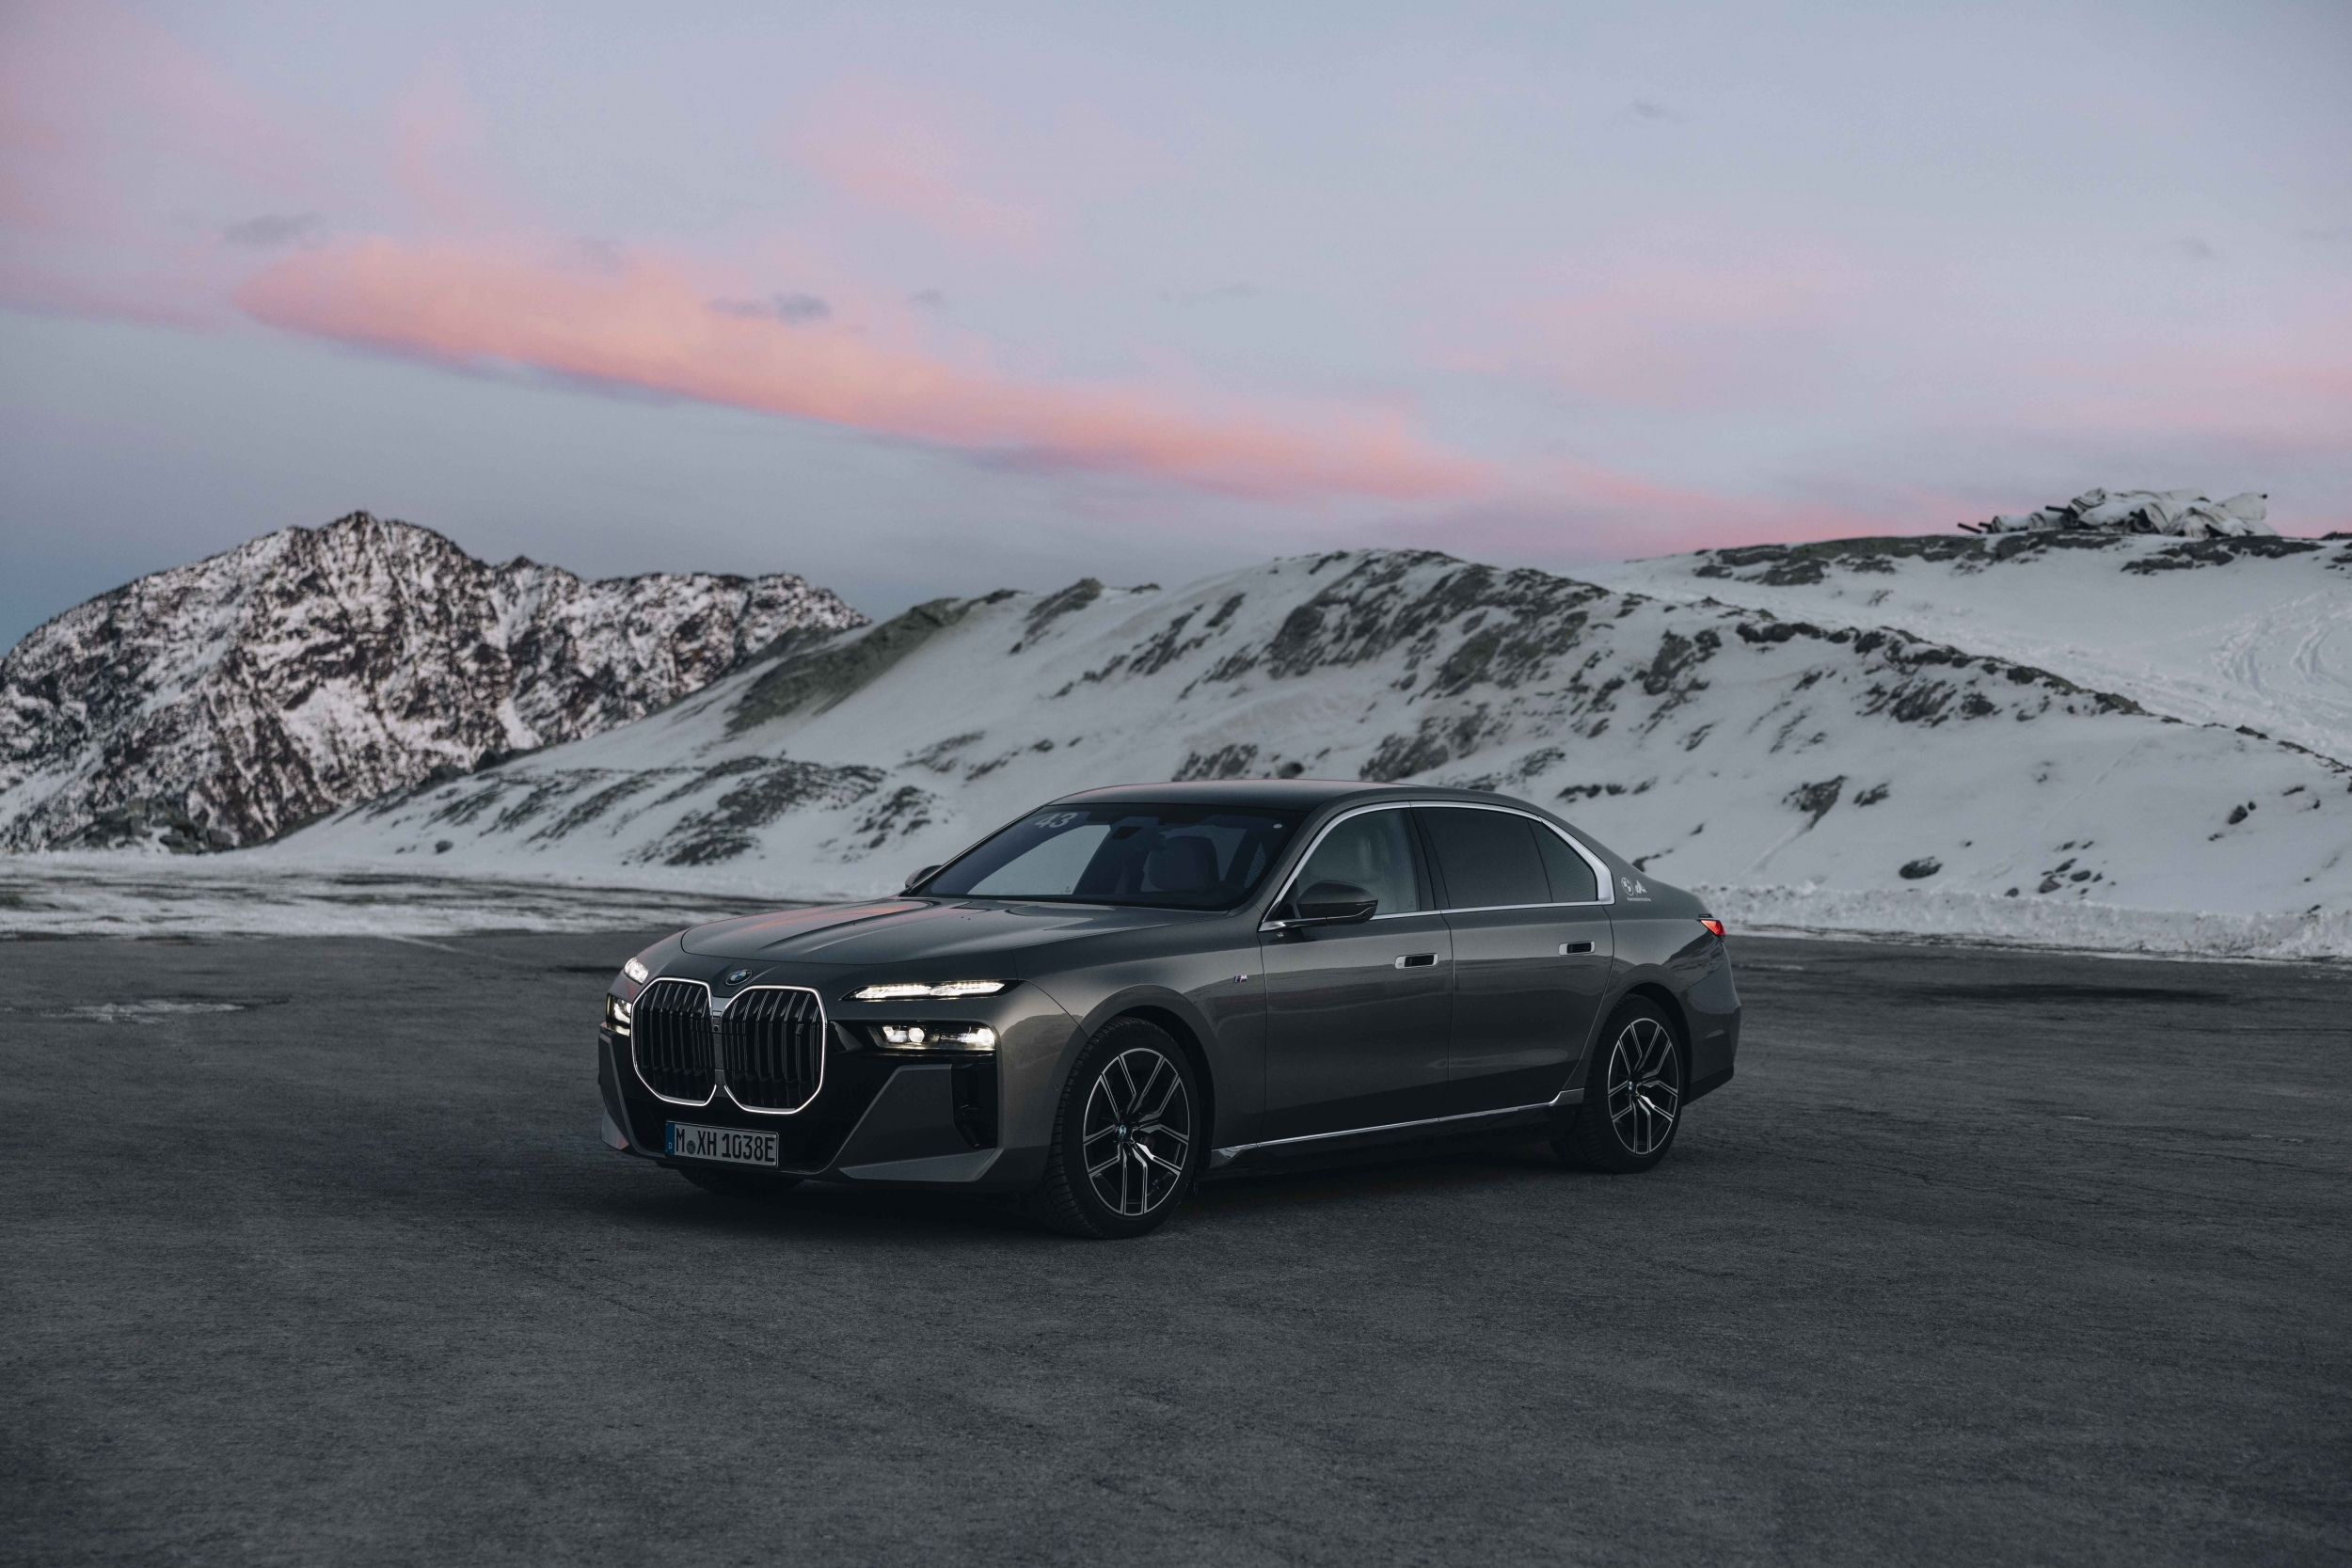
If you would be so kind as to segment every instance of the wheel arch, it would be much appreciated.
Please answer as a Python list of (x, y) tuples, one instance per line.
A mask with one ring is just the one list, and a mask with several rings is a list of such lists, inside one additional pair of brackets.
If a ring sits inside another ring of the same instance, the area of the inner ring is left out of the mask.
[(1691, 1070), (1692, 1031), (1687, 1012), (1671, 988), (1651, 977), (1630, 985), (1618, 994), (1601, 1016), (1600, 1035), (1587, 1052), (1584, 1078), (1587, 1085), (1608, 1038), (1608, 1022), (1628, 1001), (1639, 999), (1655, 1005), (1664, 1016), (1683, 1056), (1686, 1083)]
[(1217, 1112), (1217, 1095), (1215, 1077), (1206, 1051), (1192, 1022), (1176, 1010), (1149, 1001), (1132, 1004), (1096, 1026), (1089, 1037), (1120, 1020), (1133, 1018), (1149, 1022), (1168, 1035), (1184, 1052), (1196, 1075), (1203, 1100), (1202, 1123), (1207, 1134), (1203, 1147), (1214, 1148)]

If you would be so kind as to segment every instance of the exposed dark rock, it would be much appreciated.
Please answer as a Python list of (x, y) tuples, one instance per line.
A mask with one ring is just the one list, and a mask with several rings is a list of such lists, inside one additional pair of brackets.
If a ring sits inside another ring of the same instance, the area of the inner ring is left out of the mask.
[(1814, 826), (1838, 802), (1846, 779), (1844, 775), (1836, 778), (1801, 785), (1786, 797), (1785, 803), (1808, 816), (1807, 829)]
[(902, 785), (885, 798), (859, 824), (855, 832), (866, 836), (864, 847), (868, 849), (881, 848), (892, 836), (909, 833), (930, 825), (938, 799), (929, 791), (911, 785)]
[(1248, 777), (1259, 755), (1259, 747), (1249, 744), (1231, 744), (1207, 753), (1190, 752), (1173, 776), (1177, 782)]
[(2217, 537), (2187, 540), (2166, 547), (2145, 558), (2124, 563), (2123, 572), (2147, 576), (2161, 572), (2227, 564), (2245, 556), (2275, 560), (2322, 549), (2324, 546), (2316, 540), (2273, 536), (2255, 535), (2239, 537)]
[(1100, 580), (1089, 577), (1083, 578), (1068, 587), (1045, 597), (1031, 609), (1025, 621), (1024, 637), (1009, 649), (1014, 654), (1021, 653), (1058, 618), (1085, 608), (1100, 597), (1104, 586)]
[(939, 632), (957, 624), (977, 605), (994, 601), (994, 596), (981, 599), (942, 598), (921, 604), (852, 638), (786, 657), (754, 682), (736, 702), (728, 728), (736, 733), (774, 719), (804, 711), (812, 716), (824, 711), (886, 673)]
[[(836, 768), (787, 758), (749, 757), (708, 772), (708, 776), (739, 776), (743, 781), (721, 796), (708, 810), (685, 816), (642, 857), (675, 866), (705, 864), (734, 858), (754, 846), (753, 832), (796, 807), (812, 804), (847, 804), (872, 794), (887, 776), (879, 768), (858, 766)], [(909, 796), (909, 808), (921, 803), (915, 796)]]
[(661, 575), (592, 582), (525, 559), (489, 565), (432, 531), (357, 512), (321, 529), (286, 529), (203, 561), (143, 578), (67, 611), (27, 635), (0, 662), (0, 791), (20, 790), (0, 828), (0, 849), (28, 849), (72, 842), (135, 800), (169, 800), (189, 824), (182, 838), (203, 847), (256, 843), (338, 808), (428, 780), (441, 784), (545, 745), (596, 734), (686, 696), (795, 629), (855, 627), (864, 619), (831, 594), (790, 576)]

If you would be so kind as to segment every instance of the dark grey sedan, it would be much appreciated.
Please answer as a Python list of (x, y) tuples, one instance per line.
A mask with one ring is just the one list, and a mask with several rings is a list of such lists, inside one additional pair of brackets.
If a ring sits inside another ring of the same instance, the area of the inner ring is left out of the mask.
[(772, 1195), (803, 1179), (1020, 1196), (1047, 1225), (1089, 1237), (1136, 1236), (1161, 1225), (1198, 1180), (1279, 1163), (1461, 1133), (1546, 1137), (1566, 1163), (1601, 1171), (1642, 1172), (1667, 1155), (1691, 1102), (1731, 1079), (1741, 1015), (1719, 925), (1692, 895), (1655, 881), (1541, 809), (1493, 794), (1297, 780), (1135, 785), (1087, 791), (1041, 806), (884, 900), (739, 918), (686, 930), (632, 958), (606, 998), (598, 1058), (607, 1143), (724, 1195)]

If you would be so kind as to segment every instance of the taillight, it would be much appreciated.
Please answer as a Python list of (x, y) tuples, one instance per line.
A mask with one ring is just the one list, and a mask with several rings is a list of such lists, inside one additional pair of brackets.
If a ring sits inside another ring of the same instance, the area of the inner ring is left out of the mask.
[(1725, 927), (1723, 922), (1711, 916), (1701, 916), (1698, 921), (1707, 930), (1720, 938), (1725, 935)]

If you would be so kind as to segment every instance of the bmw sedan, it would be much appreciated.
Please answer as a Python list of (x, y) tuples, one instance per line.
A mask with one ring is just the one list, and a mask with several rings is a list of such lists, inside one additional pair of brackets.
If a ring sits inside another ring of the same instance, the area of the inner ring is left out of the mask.
[(1741, 1014), (1719, 924), (1692, 895), (1656, 881), (1542, 809), (1489, 793), (1297, 780), (1130, 785), (1082, 792), (1038, 808), (878, 902), (780, 911), (687, 929), (632, 958), (605, 998), (597, 1064), (607, 1144), (722, 1195), (765, 1196), (805, 1180), (1018, 1196), (1047, 1226), (1094, 1239), (1140, 1235), (1162, 1224), (1203, 1178), (1465, 1132), (1545, 1140), (1572, 1166), (1624, 1174), (1650, 1169), (1669, 1153), (1691, 1103), (1732, 1078)]

